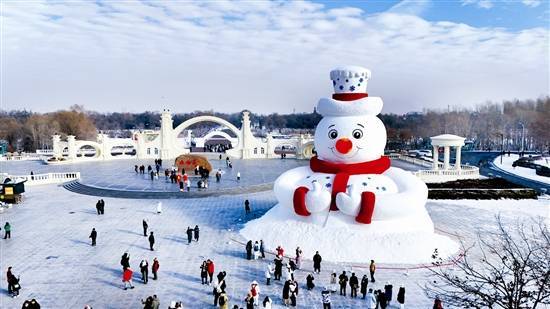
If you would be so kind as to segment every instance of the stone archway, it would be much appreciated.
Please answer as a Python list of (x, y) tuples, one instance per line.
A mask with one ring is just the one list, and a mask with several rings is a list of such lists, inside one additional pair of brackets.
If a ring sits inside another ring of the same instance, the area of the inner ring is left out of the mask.
[(183, 122), (174, 129), (173, 134), (176, 139), (182, 131), (191, 126), (198, 123), (203, 122), (213, 122), (226, 127), (230, 130), (236, 135), (238, 140), (238, 144), (233, 148), (236, 148), (242, 144), (240, 130), (232, 124), (225, 120), (221, 118), (213, 116), (198, 116)]
[(314, 142), (309, 142), (304, 145), (303, 146), (301, 150), (301, 155), (304, 157), (302, 158), (308, 159), (312, 158), (315, 154), (314, 151)]
[[(75, 146), (77, 146), (75, 148), (77, 152), (82, 149), (82, 148), (87, 146), (95, 149), (95, 155), (91, 158), (98, 158), (102, 156), (102, 152), (101, 147), (98, 143), (89, 141), (77, 141)], [(84, 154), (83, 153), (81, 157), (84, 158)]]

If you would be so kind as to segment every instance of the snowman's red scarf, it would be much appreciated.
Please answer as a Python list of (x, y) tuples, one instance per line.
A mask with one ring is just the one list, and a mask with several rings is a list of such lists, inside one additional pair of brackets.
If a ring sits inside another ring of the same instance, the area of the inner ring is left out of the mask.
[(391, 163), (388, 157), (383, 156), (376, 160), (352, 164), (347, 164), (333, 163), (321, 160), (316, 157), (310, 158), (310, 167), (313, 172), (332, 174), (336, 174), (332, 186), (332, 198), (330, 210), (337, 211), (338, 209), (335, 202), (337, 193), (345, 192), (350, 175), (367, 174), (382, 174), (389, 168)]
[[(330, 211), (337, 211), (336, 200), (336, 195), (341, 192), (346, 192), (347, 184), (350, 176), (360, 174), (380, 174), (387, 170), (390, 166), (390, 160), (386, 156), (376, 160), (354, 164), (336, 164), (320, 160), (314, 156), (310, 161), (310, 167), (313, 172), (336, 174), (332, 186)], [(358, 223), (370, 224), (374, 213), (374, 208), (376, 197), (374, 193), (369, 191), (361, 192), (361, 201), (360, 210), (355, 219)], [(293, 203), (296, 214), (309, 217), (310, 213), (307, 209), (305, 202), (306, 195), (309, 190), (306, 186), (301, 186), (296, 189), (293, 196)]]

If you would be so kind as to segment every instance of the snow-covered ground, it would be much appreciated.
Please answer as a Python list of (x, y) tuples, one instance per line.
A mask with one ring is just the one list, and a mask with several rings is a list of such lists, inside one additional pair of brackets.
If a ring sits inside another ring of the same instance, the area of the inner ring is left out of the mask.
[[(505, 171), (522, 177), (541, 182), (545, 183), (550, 184), (550, 177), (541, 176), (536, 174), (536, 170), (518, 166), (514, 168), (512, 165), (514, 161), (519, 160), (519, 155), (515, 154), (512, 154), (509, 156), (506, 155), (502, 156), (502, 165), (501, 162), (501, 156), (497, 157), (494, 161), (495, 165)], [(534, 161), (534, 163), (545, 166), (550, 167), (550, 159), (546, 160), (546, 159)]]
[[(200, 284), (199, 267), (203, 259), (210, 258), (215, 262), (217, 272), (225, 269), (228, 275), (227, 281), (230, 303), (244, 307), (243, 299), (252, 280), (259, 280), (263, 295), (269, 295), (280, 309), (282, 283), (265, 286), (264, 269), (274, 255), (268, 254), (266, 261), (247, 261), (244, 257), (244, 240), (238, 232), (245, 222), (263, 215), (276, 203), (273, 192), (266, 192), (246, 195), (184, 200), (163, 200), (163, 214), (155, 214), (156, 200), (132, 200), (105, 198), (105, 216), (98, 216), (95, 211), (95, 197), (76, 194), (54, 185), (29, 187), (23, 203), (0, 214), (0, 223), (8, 221), (12, 224), (12, 238), (7, 240), (0, 239), (1, 283), (0, 308), (20, 308), (25, 299), (36, 298), (44, 308), (82, 308), (87, 303), (96, 308), (140, 308), (140, 299), (156, 293), (161, 299), (161, 308), (166, 308), (171, 300), (182, 300), (185, 308), (212, 308), (211, 288)], [(527, 201), (429, 201), (427, 207), (437, 230), (460, 235), (468, 242), (473, 242), (476, 229), (492, 226), (498, 212), (506, 222), (537, 216), (548, 216), (549, 200)], [(390, 265), (378, 260), (377, 282), (370, 287), (381, 290), (386, 282), (391, 282), (396, 290), (400, 283), (407, 287), (407, 308), (428, 308), (433, 302), (424, 296), (421, 287), (429, 278), (426, 269), (404, 270), (408, 265)], [(300, 308), (321, 308), (320, 287), (327, 284), (330, 271), (355, 271), (359, 277), (368, 272), (369, 257), (365, 256), (364, 263), (322, 263), (323, 272), (315, 277), (316, 289), (307, 292), (304, 287), (306, 275), (312, 270), (311, 257), (306, 256), (302, 269), (295, 274), (302, 290), (297, 301)], [(160, 262), (159, 280), (145, 285), (140, 282), (138, 264), (142, 258), (150, 261), (157, 256)], [(120, 257), (125, 250), (130, 253), (136, 289), (125, 291), (121, 289), (121, 276)], [(14, 273), (21, 276), (21, 297), (14, 299), (8, 297), (6, 291), (5, 270), (12, 265)], [(332, 295), (334, 308), (364, 308), (363, 300)], [(156, 251), (148, 251), (148, 242), (142, 235), (141, 219), (146, 219), (157, 240)], [(196, 224), (201, 228), (200, 242), (187, 245), (185, 229)], [(90, 247), (88, 236), (93, 226), (99, 231), (97, 247)], [(252, 214), (245, 218), (243, 207), (243, 199), (251, 200)], [(290, 255), (295, 248), (285, 248)], [(351, 247), (359, 244), (349, 243)]]

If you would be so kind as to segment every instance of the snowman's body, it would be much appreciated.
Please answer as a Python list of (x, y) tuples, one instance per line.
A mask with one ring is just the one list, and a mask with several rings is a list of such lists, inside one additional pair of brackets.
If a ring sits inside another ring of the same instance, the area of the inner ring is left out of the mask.
[[(323, 117), (316, 128), (314, 140), (316, 156), (310, 160), (310, 165), (289, 170), (280, 175), (274, 185), (274, 193), (279, 203), (261, 218), (250, 223), (240, 232), (249, 237), (264, 231), (260, 237), (269, 248), (284, 244), (291, 247), (301, 246), (306, 254), (312, 254), (320, 247), (335, 247), (338, 252), (330, 252), (329, 261), (363, 261), (367, 253), (372, 257), (381, 256), (389, 261), (406, 262), (399, 254), (421, 246), (422, 256), (417, 261), (427, 262), (437, 243), (447, 243), (447, 239), (434, 234), (434, 227), (425, 207), (428, 191), (425, 183), (411, 173), (398, 168), (390, 167), (390, 161), (384, 154), (386, 131), (382, 121), (376, 116), (380, 113), (383, 104), (380, 98), (366, 95), (366, 83), (370, 76), (370, 71), (359, 67), (348, 67), (330, 72), (335, 92), (332, 98), (324, 98), (319, 101), (317, 110)], [(339, 246), (343, 240), (351, 241), (350, 246)]]

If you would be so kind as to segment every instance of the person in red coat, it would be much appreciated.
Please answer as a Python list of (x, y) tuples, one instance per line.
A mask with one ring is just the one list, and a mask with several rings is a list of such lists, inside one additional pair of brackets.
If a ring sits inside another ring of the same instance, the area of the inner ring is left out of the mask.
[(131, 269), (132, 268), (126, 268), (123, 272), (122, 280), (124, 285), (124, 290), (127, 290), (129, 286), (132, 290), (134, 287), (132, 284), (132, 280), (133, 272)]
[(158, 279), (157, 274), (159, 267), (160, 266), (158, 261), (156, 257), (155, 257), (153, 261), (152, 270), (153, 276), (153, 280), (157, 280)]
[(207, 270), (209, 278), (210, 285), (212, 283), (214, 271), (215, 271), (215, 267), (214, 262), (209, 259), (207, 261)]
[(277, 254), (278, 255), (282, 257), (284, 257), (284, 250), (280, 245), (276, 248)]

